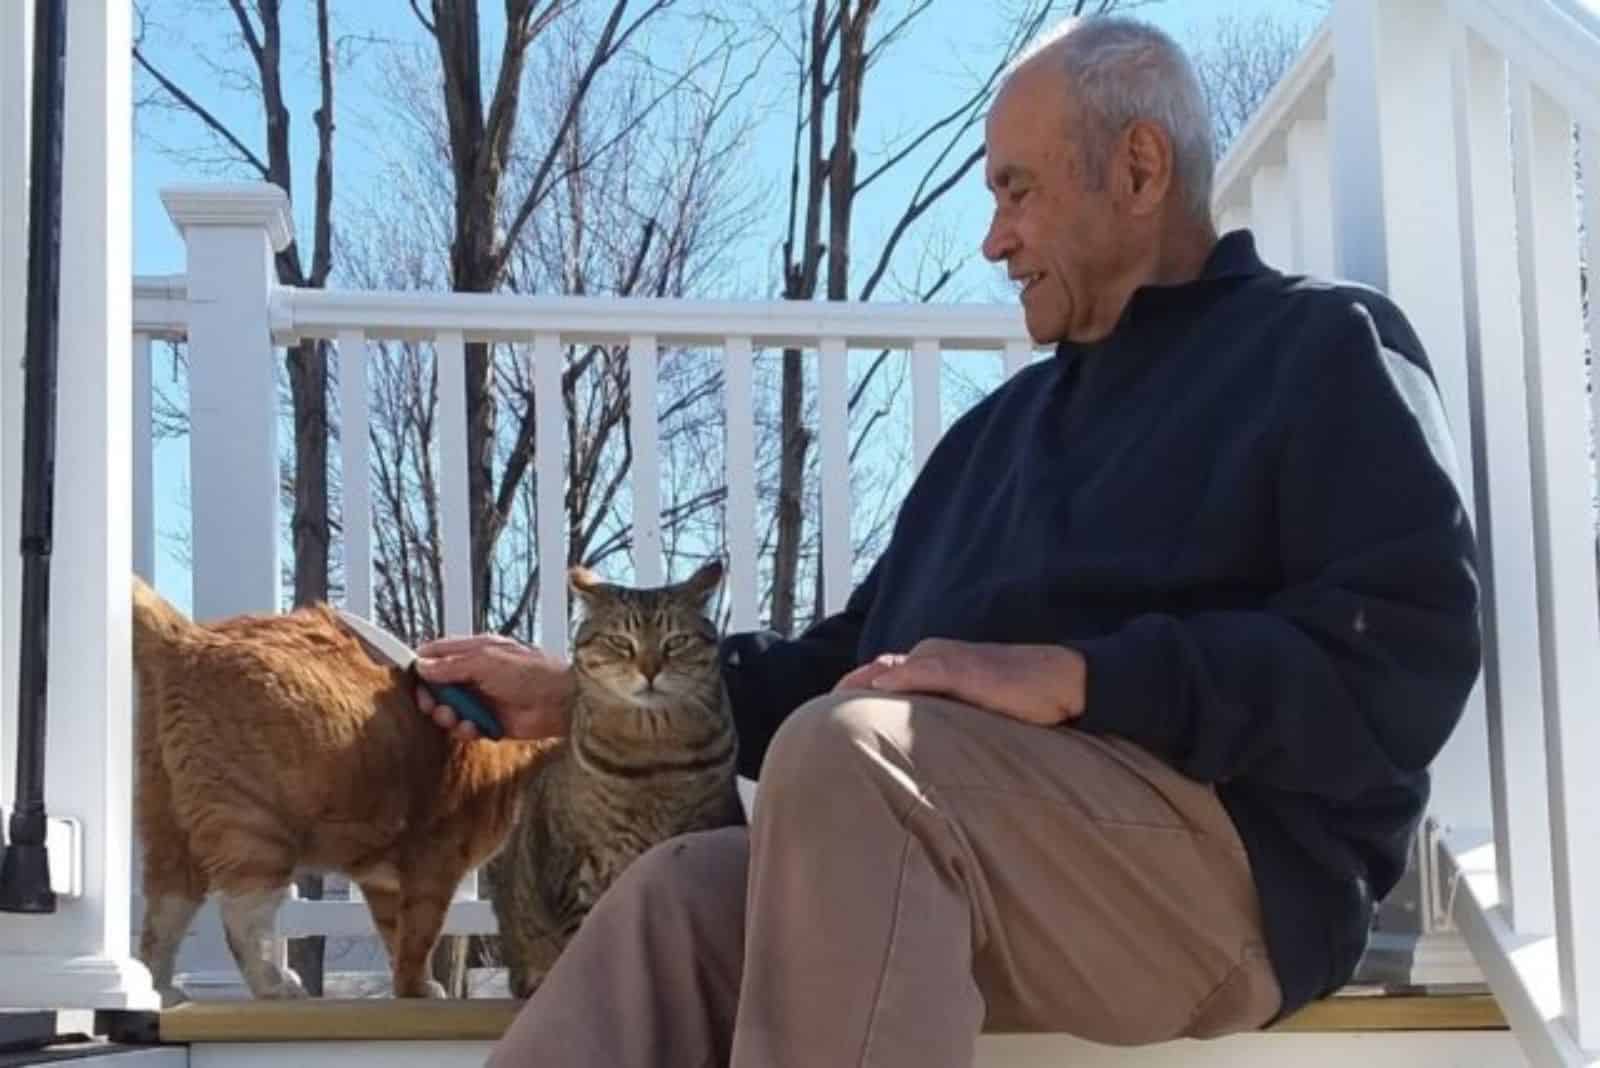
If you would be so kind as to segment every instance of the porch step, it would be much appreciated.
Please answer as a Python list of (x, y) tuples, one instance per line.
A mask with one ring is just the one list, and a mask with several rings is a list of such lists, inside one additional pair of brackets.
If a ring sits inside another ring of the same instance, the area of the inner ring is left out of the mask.
[[(495, 1041), (507, 1029), (520, 1003), (511, 999), (411, 1000), (378, 999), (342, 1000), (194, 1002), (166, 1010), (157, 1015), (154, 1038), (167, 1043), (321, 1042), (331, 1041)], [(1276, 1033), (1324, 1033), (1505, 1030), (1506, 1021), (1490, 995), (1385, 995), (1337, 997), (1314, 1003), (1273, 1028)]]

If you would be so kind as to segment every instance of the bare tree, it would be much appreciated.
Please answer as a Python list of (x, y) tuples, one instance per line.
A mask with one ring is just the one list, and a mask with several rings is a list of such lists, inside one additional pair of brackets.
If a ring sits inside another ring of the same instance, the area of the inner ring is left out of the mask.
[(1223, 155), (1297, 57), (1306, 36), (1306, 26), (1283, 16), (1283, 12), (1262, 12), (1250, 17), (1225, 13), (1191, 35), (1197, 43), (1190, 53), (1211, 108), (1218, 156)]
[[(258, 94), (263, 123), (258, 138), (231, 128), (219, 118), (214, 105), (204, 101), (164, 72), (143, 48), (149, 5), (136, 5), (140, 26), (132, 54), (137, 65), (154, 84), (152, 96), (181, 111), (210, 134), (236, 169), (252, 174), (294, 195), (291, 118), (284, 91), (284, 31), (280, 0), (226, 0), (238, 47), (247, 57), (241, 80)], [(293, 500), (293, 598), (296, 605), (325, 600), (328, 594), (330, 531), (327, 471), (328, 417), (328, 374), (322, 345), (307, 340), (288, 350), (287, 372), (292, 401), (294, 447)], [(316, 139), (311, 255), (309, 266), (302, 259), (298, 241), (276, 256), (276, 270), (280, 283), (317, 289), (325, 285), (333, 265), (332, 232), (335, 69), (328, 0), (314, 0), (310, 8), (315, 24), (318, 104), (311, 117)], [(294, 941), (290, 960), (314, 994), (321, 992), (323, 941), (319, 938)], [(321, 877), (307, 875), (299, 881), (302, 895), (321, 896)]]

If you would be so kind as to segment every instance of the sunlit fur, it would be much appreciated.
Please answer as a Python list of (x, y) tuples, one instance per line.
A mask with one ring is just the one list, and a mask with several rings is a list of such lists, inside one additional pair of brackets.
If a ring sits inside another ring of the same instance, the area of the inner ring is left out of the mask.
[(607, 584), (585, 569), (573, 568), (568, 578), (584, 612), (574, 643), (575, 694), (568, 743), (529, 779), (524, 813), (496, 870), (494, 902), (512, 993), (525, 998), (536, 987), (597, 899), (629, 863), (654, 844), (683, 833), (744, 822), (735, 786), (736, 739), (718, 664), (716, 627), (707, 616), (707, 605), (721, 580), (722, 566), (714, 561), (680, 584), (642, 590)]
[(174, 956), (196, 911), (209, 892), (220, 895), (229, 946), (256, 997), (301, 995), (299, 980), (269, 958), (271, 919), (297, 868), (343, 872), (358, 881), (391, 958), (395, 993), (404, 997), (438, 993), (427, 978), (428, 962), (454, 889), (465, 874), (495, 853), (514, 822), (522, 780), (551, 744), (455, 742), (419, 712), (406, 673), (376, 661), (324, 605), (197, 626), (135, 577), (133, 585), (133, 657), (139, 684), (136, 816), (143, 849), (145, 910), (139, 954), (170, 1001)]

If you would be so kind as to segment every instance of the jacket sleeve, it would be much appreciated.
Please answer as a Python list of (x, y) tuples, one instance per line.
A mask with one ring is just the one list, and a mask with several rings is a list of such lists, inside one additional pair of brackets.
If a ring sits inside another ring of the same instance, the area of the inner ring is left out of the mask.
[(1135, 739), (1200, 781), (1250, 780), (1279, 789), (1343, 802), (1408, 779), (1431, 763), (1457, 723), (1480, 667), (1479, 598), (1471, 526), (1454, 481), (1454, 460), (1435, 383), (1419, 346), (1396, 311), (1389, 332), (1404, 353), (1385, 345), (1369, 310), (1356, 303), (1302, 369), (1287, 375), (1276, 485), (1282, 584), (1255, 609), (1143, 616), (1107, 636), (1072, 643), (1087, 659), (1087, 705), (1076, 726)]
[(862, 583), (855, 589), (842, 611), (819, 621), (796, 638), (786, 640), (771, 630), (733, 634), (724, 639), (720, 648), (721, 664), (739, 738), (738, 773), (755, 779), (769, 743), (784, 719), (807, 700), (830, 691), (837, 681), (858, 665), (858, 646), (863, 625), (876, 591), (879, 567), (876, 563)]

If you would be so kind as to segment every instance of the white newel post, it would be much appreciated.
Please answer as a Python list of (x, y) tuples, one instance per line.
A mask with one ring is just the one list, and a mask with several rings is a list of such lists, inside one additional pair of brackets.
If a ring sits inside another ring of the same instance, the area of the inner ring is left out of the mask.
[[(215, 619), (246, 612), (280, 611), (279, 528), (276, 358), (271, 335), (270, 302), (275, 280), (273, 256), (293, 239), (287, 196), (266, 182), (168, 187), (161, 197), (186, 242), (191, 421), (191, 502), (193, 529), (193, 610), (197, 620)], [(232, 992), (241, 982), (224, 940), (214, 900), (199, 913), (179, 959), (179, 982), (193, 997), (213, 988)]]
[(38, 916), (0, 915), (0, 1006), (69, 1008), (151, 1008), (159, 1004), (145, 967), (131, 960), (129, 938), (130, 813), (132, 793), (129, 590), (130, 494), (126, 460), (130, 441), (131, 239), (130, 7), (118, 0), (81, 0), (68, 6), (57, 422), (50, 601), (46, 800), (50, 817), (77, 821), (80, 895), (59, 897), (56, 912)]
[[(1341, 276), (1382, 289), (1397, 302), (1420, 337), (1439, 382), (1445, 414), (1455, 443), (1455, 472), (1469, 509), (1473, 507), (1473, 481), (1465, 343), (1465, 286), (1459, 257), (1439, 252), (1460, 248), (1448, 14), (1443, 0), (1336, 0), (1331, 17), (1334, 37), (1335, 75), (1330, 96), (1335, 268)], [(1474, 690), (1459, 726), (1434, 766), (1429, 818), (1449, 826), (1485, 828), (1492, 826), (1485, 705), (1481, 682)], [(1476, 971), (1435, 901), (1421, 911), (1424, 934), (1445, 934), (1420, 947), (1413, 977), (1419, 981), (1460, 981)], [(1425, 838), (1417, 855), (1426, 890), (1438, 891)], [(1424, 974), (1423, 956), (1441, 962), (1438, 972)]]

